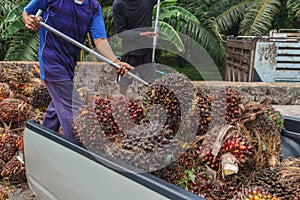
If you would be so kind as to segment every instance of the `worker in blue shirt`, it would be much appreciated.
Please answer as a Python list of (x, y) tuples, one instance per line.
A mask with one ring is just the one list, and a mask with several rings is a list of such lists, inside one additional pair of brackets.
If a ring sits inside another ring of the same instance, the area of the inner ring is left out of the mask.
[[(44, 80), (52, 99), (45, 114), (43, 125), (44, 126), (57, 132), (61, 126), (64, 135), (68, 140), (77, 143), (72, 128), (73, 118), (77, 110), (82, 106), (82, 102), (78, 93), (73, 84), (74, 71), (79, 54), (81, 49), (67, 41), (39, 26), (39, 21), (44, 20), (45, 23), (77, 41), (83, 44), (89, 31), (96, 47), (100, 54), (122, 67), (116, 72), (123, 76), (129, 70), (134, 69), (129, 64), (119, 61), (113, 52), (110, 45), (107, 40), (106, 32), (102, 14), (101, 7), (97, 0), (33, 0), (23, 9), (22, 18), (26, 28), (32, 31), (37, 31), (40, 27), (40, 42), (39, 51), (40, 77)], [(36, 19), (35, 15), (39, 9), (43, 10), (43, 16)]]

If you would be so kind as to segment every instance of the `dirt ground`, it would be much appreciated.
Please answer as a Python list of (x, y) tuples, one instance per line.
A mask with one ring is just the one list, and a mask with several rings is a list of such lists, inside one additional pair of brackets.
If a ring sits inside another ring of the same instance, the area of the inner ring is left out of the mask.
[(10, 186), (0, 185), (1, 192), (0, 199), (1, 200), (37, 200), (37, 199), (33, 193), (31, 191), (26, 183), (25, 183), (21, 185), (12, 186), (14, 187)]

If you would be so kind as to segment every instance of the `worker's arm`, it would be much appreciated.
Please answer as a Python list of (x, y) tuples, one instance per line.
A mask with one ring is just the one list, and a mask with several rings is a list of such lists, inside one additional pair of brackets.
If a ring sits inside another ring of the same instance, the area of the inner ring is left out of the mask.
[(119, 61), (113, 52), (109, 43), (106, 38), (97, 38), (99, 39), (95, 39), (94, 42), (99, 53), (106, 58), (112, 61), (121, 67), (117, 72), (118, 73), (121, 75), (123, 75), (129, 71), (127, 70), (133, 70), (134, 68), (128, 64), (124, 62)]

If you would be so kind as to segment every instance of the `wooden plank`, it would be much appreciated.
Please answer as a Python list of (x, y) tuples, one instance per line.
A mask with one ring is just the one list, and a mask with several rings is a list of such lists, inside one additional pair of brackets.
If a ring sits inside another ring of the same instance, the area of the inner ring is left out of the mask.
[(250, 63), (250, 54), (244, 54), (233, 52), (227, 51), (226, 54), (226, 58), (230, 58), (233, 59), (246, 63)]
[(248, 66), (243, 66), (241, 65), (227, 60), (226, 63), (227, 65), (233, 68), (234, 68), (244, 71), (248, 71)]
[(234, 40), (227, 40), (226, 42), (226, 46), (235, 48), (240, 49), (252, 50), (254, 47), (252, 46), (254, 46), (252, 41), (248, 41)]

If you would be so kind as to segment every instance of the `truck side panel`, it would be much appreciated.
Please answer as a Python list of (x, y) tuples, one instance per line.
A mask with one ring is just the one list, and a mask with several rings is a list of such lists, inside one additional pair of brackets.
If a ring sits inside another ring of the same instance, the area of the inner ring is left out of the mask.
[(65, 140), (54, 132), (47, 130), (33, 122), (28, 122), (25, 129), (24, 138), (24, 152), (27, 177), (30, 187), (36, 194), (39, 200), (49, 199), (72, 200), (80, 200), (84, 199), (95, 200), (114, 200), (118, 199), (127, 200), (157, 200), (174, 199), (178, 200), (183, 199), (199, 199), (199, 197), (176, 186), (148, 174), (139, 173), (132, 171), (105, 158), (94, 154)]

